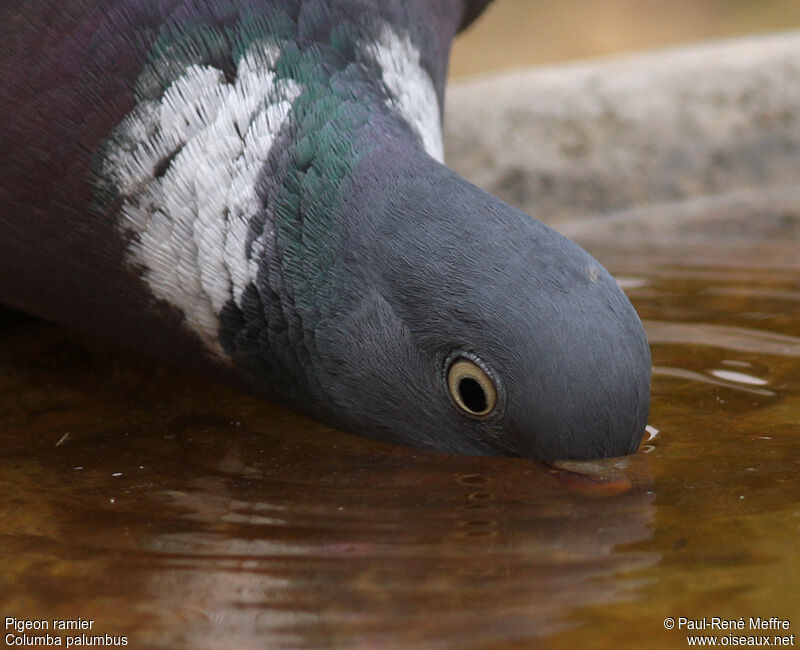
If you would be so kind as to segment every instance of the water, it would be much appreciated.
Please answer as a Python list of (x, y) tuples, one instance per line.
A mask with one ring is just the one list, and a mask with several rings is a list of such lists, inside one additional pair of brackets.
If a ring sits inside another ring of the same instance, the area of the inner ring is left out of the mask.
[(131, 648), (353, 647), (358, 648), (632, 647), (683, 648), (686, 632), (664, 630), (665, 617), (782, 617), (800, 625), (800, 481), (800, 308), (800, 271), (795, 242), (780, 236), (730, 244), (716, 236), (695, 242), (660, 240), (660, 247), (645, 246), (641, 240), (586, 241), (621, 281), (645, 321), (654, 354), (652, 426), (639, 453), (627, 459), (550, 468), (520, 459), (461, 458), (400, 448), (339, 433), (315, 422), (203, 380), (113, 349), (57, 327), (7, 312), (0, 327), (0, 616), (92, 619), (94, 633), (128, 636)]

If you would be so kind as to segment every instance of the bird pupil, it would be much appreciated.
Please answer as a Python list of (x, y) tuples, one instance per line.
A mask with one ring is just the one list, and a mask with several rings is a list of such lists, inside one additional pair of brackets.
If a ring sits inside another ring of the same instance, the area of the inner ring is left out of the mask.
[(458, 384), (458, 392), (462, 402), (467, 409), (476, 414), (480, 414), (486, 411), (488, 405), (486, 393), (478, 381), (469, 377), (465, 377), (460, 380)]

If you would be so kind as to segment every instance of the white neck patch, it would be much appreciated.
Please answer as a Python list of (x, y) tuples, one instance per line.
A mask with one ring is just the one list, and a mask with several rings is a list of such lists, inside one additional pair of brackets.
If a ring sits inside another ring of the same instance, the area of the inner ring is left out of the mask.
[[(129, 263), (142, 270), (143, 278), (155, 296), (180, 310), (191, 328), (210, 351), (222, 357), (226, 356), (219, 341), (219, 313), (231, 298), (240, 306), (243, 291), (255, 278), (262, 258), (271, 246), (272, 225), (267, 223), (248, 256), (246, 243), (251, 221), (262, 210), (256, 188), (275, 140), (303, 88), (294, 80), (275, 77), (274, 68), (281, 52), (277, 45), (257, 42), (240, 60), (234, 82), (226, 81), (223, 72), (209, 65), (189, 65), (157, 100), (142, 100), (109, 137), (99, 174), (122, 198), (120, 229), (134, 236), (129, 246)], [(364, 46), (364, 52), (381, 67), (383, 82), (392, 95), (385, 102), (413, 127), (430, 156), (442, 161), (442, 138), (438, 101), (432, 81), (420, 64), (420, 55), (407, 36), (401, 37), (387, 25), (383, 27), (378, 41)]]
[[(276, 79), (273, 70), (279, 54), (278, 47), (261, 44), (252, 48), (239, 62), (235, 83), (227, 83), (221, 71), (209, 66), (190, 66), (165, 92), (159, 101), (142, 101), (115, 131), (115, 148), (109, 148), (102, 170), (123, 198), (121, 228), (136, 235), (129, 248), (131, 262), (144, 269), (144, 278), (156, 296), (181, 309), (188, 323), (211, 351), (223, 354), (218, 339), (219, 315), (223, 305), (233, 297), (238, 303), (247, 284), (255, 278), (259, 258), (247, 259), (246, 242), (250, 222), (260, 208), (256, 190), (258, 175), (262, 172), (273, 143), (301, 89), (291, 80)], [(173, 155), (162, 176), (155, 175), (158, 164)], [(256, 252), (264, 245), (254, 244)]]
[(419, 136), (425, 150), (430, 156), (440, 162), (444, 160), (443, 141), (439, 102), (432, 79), (420, 63), (420, 53), (407, 35), (400, 36), (389, 25), (384, 25), (376, 42), (365, 43), (364, 50), (382, 69), (382, 80), (392, 96), (386, 100), (388, 106), (403, 117)]

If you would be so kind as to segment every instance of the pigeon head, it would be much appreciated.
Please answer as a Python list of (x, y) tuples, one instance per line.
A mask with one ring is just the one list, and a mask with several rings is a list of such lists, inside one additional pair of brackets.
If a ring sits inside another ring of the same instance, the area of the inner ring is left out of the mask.
[(346, 417), (348, 426), (372, 436), (451, 452), (523, 456), (544, 459), (595, 458), (635, 452), (645, 427), (649, 404), (650, 355), (643, 328), (635, 310), (611, 275), (583, 249), (550, 228), (484, 192), (424, 155), (382, 152), (362, 165), (363, 174), (353, 185), (348, 201), (354, 215), (340, 244), (353, 272), (343, 289), (348, 307), (326, 331), (325, 349), (332, 352), (325, 382), (334, 412)]

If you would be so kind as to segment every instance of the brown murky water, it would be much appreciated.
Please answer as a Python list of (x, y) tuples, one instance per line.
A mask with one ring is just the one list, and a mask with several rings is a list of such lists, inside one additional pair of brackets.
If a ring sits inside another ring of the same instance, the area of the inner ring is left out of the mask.
[(126, 635), (135, 648), (354, 647), (358, 648), (499, 647), (684, 647), (686, 632), (664, 630), (664, 617), (780, 617), (800, 622), (800, 481), (800, 262), (788, 255), (711, 248), (687, 257), (687, 250), (640, 253), (611, 244), (598, 252), (622, 282), (646, 322), (654, 357), (652, 428), (639, 454), (627, 459), (555, 470), (525, 460), (464, 458), (422, 453), (349, 436), (246, 396), (25, 317), (5, 313), (0, 332), (0, 508), (0, 615), (29, 619), (92, 618), (94, 634)]

